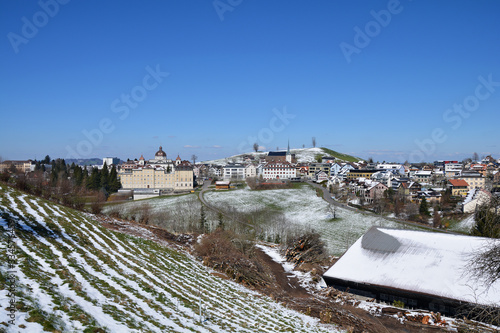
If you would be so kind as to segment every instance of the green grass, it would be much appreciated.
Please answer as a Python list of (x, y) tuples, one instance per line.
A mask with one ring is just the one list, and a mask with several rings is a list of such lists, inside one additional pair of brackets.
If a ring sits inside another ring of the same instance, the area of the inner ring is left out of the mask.
[(337, 152), (327, 148), (321, 147), (322, 150), (330, 156), (334, 157), (341, 160), (349, 162), (357, 162), (363, 159), (349, 155)]

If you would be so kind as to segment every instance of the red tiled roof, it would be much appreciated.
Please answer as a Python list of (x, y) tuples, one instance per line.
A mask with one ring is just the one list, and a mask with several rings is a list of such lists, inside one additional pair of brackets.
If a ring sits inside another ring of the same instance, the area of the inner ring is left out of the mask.
[(468, 187), (469, 185), (465, 180), (461, 179), (450, 179), (449, 182), (450, 182), (452, 186), (457, 187)]

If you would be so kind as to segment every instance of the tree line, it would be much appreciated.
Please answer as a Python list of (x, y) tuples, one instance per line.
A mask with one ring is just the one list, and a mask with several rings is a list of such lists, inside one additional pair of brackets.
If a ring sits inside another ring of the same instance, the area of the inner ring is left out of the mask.
[(83, 209), (86, 204), (91, 204), (92, 211), (96, 212), (100, 212), (100, 206), (111, 194), (119, 190), (121, 186), (115, 166), (109, 168), (105, 163), (102, 169), (94, 168), (89, 172), (86, 167), (79, 166), (74, 163), (67, 165), (64, 159), (51, 159), (48, 155), (42, 160), (33, 162), (35, 166), (33, 172), (23, 173), (14, 169), (4, 170), (0, 175), (0, 181), (5, 183), (18, 189), (76, 209)]

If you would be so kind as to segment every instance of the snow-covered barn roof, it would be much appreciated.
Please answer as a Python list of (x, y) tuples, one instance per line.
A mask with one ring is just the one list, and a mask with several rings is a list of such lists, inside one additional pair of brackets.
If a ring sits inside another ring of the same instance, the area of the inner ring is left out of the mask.
[(489, 305), (500, 305), (500, 281), (488, 286), (472, 277), (468, 271), (473, 255), (479, 251), (489, 249), (494, 240), (483, 238), (462, 235), (372, 227), (369, 231), (355, 242), (348, 250), (323, 276), (370, 285), (375, 285), (426, 294), (468, 302)]

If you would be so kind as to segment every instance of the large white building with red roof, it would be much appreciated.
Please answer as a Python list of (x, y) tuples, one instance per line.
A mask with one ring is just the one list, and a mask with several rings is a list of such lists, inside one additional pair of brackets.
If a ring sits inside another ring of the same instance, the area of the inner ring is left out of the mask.
[(262, 175), (264, 179), (289, 179), (297, 177), (297, 171), (295, 166), (288, 162), (271, 162), (264, 165), (262, 171)]

